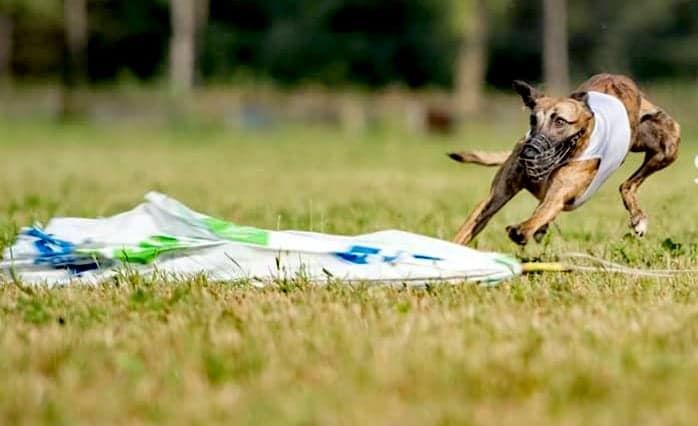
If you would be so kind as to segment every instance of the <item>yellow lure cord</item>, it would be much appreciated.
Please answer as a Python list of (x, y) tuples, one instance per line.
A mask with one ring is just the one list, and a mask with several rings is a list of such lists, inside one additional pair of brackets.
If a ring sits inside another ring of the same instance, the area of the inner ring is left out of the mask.
[(570, 266), (562, 263), (556, 262), (525, 262), (521, 264), (523, 274), (524, 273), (553, 272), (570, 272), (574, 269)]
[(522, 273), (567, 272), (596, 272), (617, 273), (638, 276), (666, 278), (683, 274), (698, 274), (698, 269), (643, 269), (630, 267), (609, 261), (583, 253), (568, 253), (561, 256), (570, 259), (575, 259), (579, 261), (587, 261), (596, 265), (581, 265), (572, 263), (552, 262), (525, 262), (521, 263)]

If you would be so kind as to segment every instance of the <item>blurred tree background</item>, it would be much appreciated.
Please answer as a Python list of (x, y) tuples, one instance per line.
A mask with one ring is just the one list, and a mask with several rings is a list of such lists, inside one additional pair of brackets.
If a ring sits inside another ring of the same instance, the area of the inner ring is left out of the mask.
[[(495, 86), (508, 85), (512, 78), (543, 79), (544, 3), (565, 4), (560, 0), (255, 0), (0, 0), (0, 71), (17, 79), (39, 79), (60, 77), (64, 57), (76, 42), (79, 48), (82, 27), (79, 8), (86, 10), (86, 75), (91, 82), (108, 82), (125, 75), (149, 81), (166, 75), (173, 22), (169, 8), (193, 6), (192, 10), (207, 9), (205, 18), (197, 18), (197, 82), (229, 82), (252, 75), (285, 84), (313, 81), (329, 84), (357, 84), (375, 87), (397, 82), (414, 88), (427, 85), (452, 86), (456, 80), (454, 65), (461, 45), (469, 35), (485, 39), (486, 82)], [(643, 80), (676, 78), (695, 79), (698, 62), (698, 2), (691, 0), (570, 0), (568, 7), (570, 66), (574, 78), (600, 71), (628, 72)], [(553, 16), (549, 23), (565, 21), (564, 15)]]
[[(538, 82), (546, 80), (550, 88), (565, 90), (571, 81), (578, 81), (591, 74), (602, 71), (627, 73), (642, 81), (681, 80), (695, 82), (698, 75), (698, 0), (205, 0), (0, 0), (0, 82), (60, 81), (69, 89), (83, 84), (102, 85), (125, 80), (155, 82), (168, 79), (177, 91), (188, 91), (193, 85), (269, 82), (282, 86), (316, 83), (334, 87), (343, 86), (374, 88), (396, 85), (411, 88), (436, 87), (457, 92), (465, 113), (477, 107), (484, 86), (505, 88), (516, 78)], [(69, 95), (66, 108), (72, 109)]]

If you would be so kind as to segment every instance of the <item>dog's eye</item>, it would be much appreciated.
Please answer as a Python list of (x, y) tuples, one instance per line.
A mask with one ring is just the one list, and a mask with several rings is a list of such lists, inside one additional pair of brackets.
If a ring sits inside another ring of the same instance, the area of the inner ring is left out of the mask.
[(554, 124), (559, 127), (561, 127), (567, 125), (568, 123), (566, 120), (560, 117), (558, 117), (554, 120)]

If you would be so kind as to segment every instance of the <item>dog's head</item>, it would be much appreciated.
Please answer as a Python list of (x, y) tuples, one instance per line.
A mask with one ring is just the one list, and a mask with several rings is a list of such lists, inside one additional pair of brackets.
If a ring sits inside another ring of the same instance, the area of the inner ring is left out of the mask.
[(523, 102), (530, 111), (530, 128), (520, 154), (519, 160), (527, 175), (534, 180), (542, 180), (565, 161), (585, 144), (593, 123), (593, 113), (588, 104), (588, 94), (584, 92), (577, 92), (565, 98), (559, 98), (549, 97), (528, 84), (518, 80), (513, 83), (514, 90), (521, 96)]

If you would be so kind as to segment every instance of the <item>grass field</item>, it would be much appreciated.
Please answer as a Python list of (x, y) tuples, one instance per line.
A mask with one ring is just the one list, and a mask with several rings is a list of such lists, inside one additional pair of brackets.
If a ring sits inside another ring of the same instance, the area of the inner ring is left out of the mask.
[[(321, 288), (297, 284), (258, 289), (200, 281), (179, 283), (138, 280), (93, 288), (25, 289), (9, 284), (0, 289), (0, 418), (4, 424), (407, 424), (580, 424), (694, 424), (698, 414), (698, 277), (651, 279), (596, 274), (552, 275), (524, 276), (494, 288), (469, 285), (434, 287), (424, 290), (334, 286)], [(322, 128), (288, 128), (249, 133), (208, 127), (157, 128), (110, 125), (59, 125), (43, 122), (0, 122), (0, 232), (3, 246), (11, 242), (18, 227), (56, 215), (96, 216), (114, 213), (134, 206), (148, 190), (161, 190), (199, 210), (241, 223), (270, 228), (291, 228), (348, 234), (396, 227), (449, 239), (477, 200), (484, 196), (494, 171), (450, 163), (444, 152), (467, 146), (509, 147), (526, 124), (522, 113), (519, 122), (468, 124), (458, 136), (445, 138), (410, 136), (388, 128), (354, 136)], [(563, 215), (544, 243), (521, 250), (507, 241), (503, 227), (525, 219), (535, 205), (532, 197), (522, 193), (495, 218), (474, 245), (530, 258), (554, 259), (555, 255), (578, 250), (639, 267), (696, 267), (698, 258), (693, 157), (698, 151), (698, 130), (687, 123), (679, 162), (650, 179), (640, 190), (640, 201), (650, 216), (649, 236), (639, 241), (628, 234), (627, 217), (616, 188), (641, 160), (634, 156), (592, 201), (576, 212)]]

